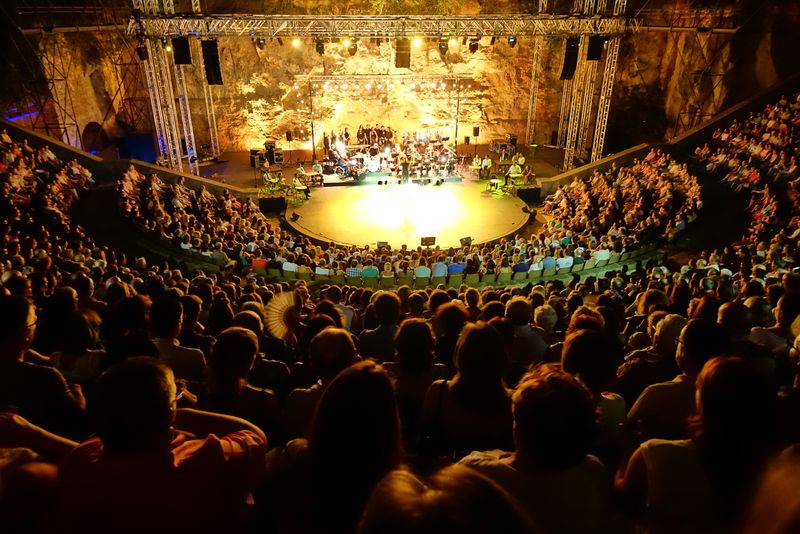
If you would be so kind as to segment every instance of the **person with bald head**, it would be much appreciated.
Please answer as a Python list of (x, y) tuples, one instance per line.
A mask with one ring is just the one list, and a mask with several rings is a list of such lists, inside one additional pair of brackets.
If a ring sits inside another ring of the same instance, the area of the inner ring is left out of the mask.
[(283, 418), (283, 427), (287, 437), (307, 437), (309, 432), (312, 419), (320, 398), (330, 382), (342, 371), (360, 359), (351, 335), (347, 330), (340, 328), (329, 328), (323, 330), (312, 339), (309, 348), (309, 357), (311, 369), (317, 380), (310, 388), (297, 388), (290, 392), (285, 404)]

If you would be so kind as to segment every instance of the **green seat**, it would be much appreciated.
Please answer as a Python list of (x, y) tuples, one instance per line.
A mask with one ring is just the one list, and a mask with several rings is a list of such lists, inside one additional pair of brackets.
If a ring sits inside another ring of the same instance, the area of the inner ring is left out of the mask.
[(405, 275), (398, 275), (397, 280), (397, 286), (401, 286), (405, 285), (411, 287), (413, 287), (414, 281), (411, 275), (407, 275), (403, 274)]
[(262, 268), (257, 268), (252, 271), (255, 273), (255, 274), (266, 277), (268, 276), (267, 270)]
[(584, 270), (585, 264), (586, 263), (576, 263), (578, 264), (573, 264), (571, 272), (575, 273), (576, 272), (580, 272)]
[(512, 278), (512, 273), (508, 272), (502, 272), (497, 274), (497, 277), (496, 281), (497, 285), (503, 286), (508, 284), (511, 282)]
[(306, 272), (298, 272), (296, 278), (300, 280), (303, 280), (308, 282), (312, 281), (312, 273)]
[(430, 285), (430, 278), (426, 277), (416, 277), (413, 284), (413, 288), (418, 289), (423, 289)]
[(621, 257), (621, 253), (616, 252), (612, 252), (609, 257), (608, 264), (612, 264), (617, 263), (619, 262)]
[(494, 273), (488, 273), (488, 272), (482, 275), (481, 284), (485, 286), (493, 286), (496, 282), (496, 274)]
[(267, 269), (267, 274), (269, 278), (281, 278), (281, 270), (279, 269), (274, 268), (271, 268)]
[(435, 277), (431, 277), (430, 281), (430, 285), (435, 288), (436, 287), (441, 284), (441, 285), (445, 285), (446, 283), (446, 277), (444, 276), (439, 276)]
[(330, 276), (325, 274), (315, 274), (314, 279), (319, 282), (325, 281), (326, 282), (330, 281)]
[(556, 275), (560, 275), (569, 273), (571, 271), (572, 267), (572, 266), (568, 267), (562, 267), (557, 269), (556, 274)]
[(344, 275), (330, 275), (329, 280), (331, 284), (341, 286), (345, 285), (345, 279)]
[(603, 267), (609, 263), (609, 260), (607, 259), (601, 259), (603, 260), (598, 260), (595, 265), (595, 267), (600, 268), (598, 267)]
[(512, 280), (516, 282), (525, 280), (529, 277), (527, 272), (515, 272), (513, 273), (512, 274)]
[(584, 270), (589, 270), (593, 269), (596, 265), (596, 261), (594, 258), (590, 258), (590, 259), (585, 261), (584, 266)]
[(480, 282), (480, 275), (477, 273), (469, 273), (471, 274), (466, 274), (464, 280), (467, 285), (471, 287), (477, 287)]
[(528, 272), (528, 279), (531, 280), (537, 280), (541, 278), (542, 274), (542, 270), (540, 268), (539, 270), (535, 270), (531, 271)]
[(362, 280), (362, 286), (366, 288), (374, 289), (378, 289), (379, 281), (378, 277), (364, 277), (360, 280)]
[(448, 278), (447, 287), (450, 287), (458, 289), (463, 282), (464, 276), (462, 273), (451, 273)]
[(556, 273), (556, 268), (554, 267), (550, 267), (552, 268), (547, 268), (543, 270), (542, 275), (542, 277), (551, 277), (555, 275)]
[(384, 289), (389, 289), (394, 288), (396, 282), (395, 281), (395, 277), (389, 277), (381, 276), (379, 286)]
[(287, 280), (292, 280), (297, 279), (297, 273), (294, 271), (282, 271), (282, 278), (286, 279)]

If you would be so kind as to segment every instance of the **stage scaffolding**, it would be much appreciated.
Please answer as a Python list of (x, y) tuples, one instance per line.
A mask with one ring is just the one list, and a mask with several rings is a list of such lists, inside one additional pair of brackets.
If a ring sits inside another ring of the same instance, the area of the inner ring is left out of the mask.
[[(548, 0), (538, 0), (539, 14), (532, 15), (428, 16), (404, 15), (354, 15), (350, 16), (300, 15), (202, 15), (197, 2), (193, 2), (194, 15), (175, 15), (173, 1), (165, 0), (161, 9), (158, 0), (133, 0), (134, 14), (129, 23), (128, 33), (135, 36), (152, 52), (143, 62), (149, 85), (158, 95), (151, 98), (161, 159), (174, 168), (181, 168), (180, 137), (178, 133), (174, 98), (170, 98), (173, 82), (165, 65), (170, 60), (163, 54), (163, 43), (171, 37), (191, 37), (193, 41), (223, 37), (246, 37), (251, 39), (310, 38), (326, 40), (343, 38), (402, 38), (407, 37), (435, 39), (464, 38), (533, 37), (530, 91), (525, 139), (531, 145), (536, 122), (536, 107), (542, 50), (545, 37), (579, 37), (584, 45), (590, 36), (604, 36), (617, 44), (622, 35), (636, 30), (636, 21), (624, 16), (626, 0), (616, 0), (612, 10), (606, 9), (606, 0), (575, 0), (575, 14), (567, 16), (548, 14)], [(607, 120), (594, 125), (594, 137), (589, 138), (592, 117), (607, 117), (608, 111), (592, 113), (597, 62), (586, 62), (585, 57), (579, 61), (578, 80), (565, 82), (558, 139), (566, 149), (565, 168), (571, 168), (575, 153), (581, 154), (594, 142), (593, 154), (601, 154)], [(181, 66), (175, 66), (175, 85), (180, 107), (183, 131), (191, 172), (197, 172), (192, 163), (194, 141), (189, 104), (186, 96)], [(599, 105), (609, 105), (616, 66), (617, 53), (610, 60), (607, 55)], [(208, 86), (203, 86), (213, 154), (219, 153), (212, 95)], [(325, 77), (300, 77), (312, 85), (316, 79), (324, 83)], [(354, 76), (339, 76), (340, 81)], [(451, 79), (457, 76), (439, 76)]]

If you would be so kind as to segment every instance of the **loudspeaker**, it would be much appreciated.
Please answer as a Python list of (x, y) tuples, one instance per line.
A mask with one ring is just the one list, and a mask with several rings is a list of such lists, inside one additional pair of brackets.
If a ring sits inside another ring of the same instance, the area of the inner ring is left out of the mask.
[(465, 145), (469, 145), (470, 143), (470, 138), (469, 136), (465, 136), (464, 139), (464, 143)]
[(222, 85), (223, 83), (220, 67), (218, 49), (218, 44), (216, 40), (203, 40), (201, 43), (203, 58), (207, 83), (210, 85)]
[(279, 213), (285, 210), (287, 206), (287, 202), (285, 196), (276, 196), (274, 197), (266, 197), (258, 199), (259, 210), (264, 214), (270, 214)]
[(410, 68), (411, 46), (410, 40), (407, 38), (396, 39), (395, 62), (395, 68)]
[(599, 61), (602, 57), (602, 55), (607, 38), (604, 36), (590, 36), (588, 44), (587, 57), (587, 61)]
[(436, 238), (434, 237), (422, 237), (421, 240), (421, 246), (431, 246), (435, 245)]
[(140, 45), (136, 47), (136, 52), (139, 60), (142, 61), (146, 61), (148, 58), (148, 54), (147, 47), (143, 45)]
[(514, 148), (517, 144), (517, 136), (515, 135), (509, 135), (509, 145), (514, 146)]
[(273, 163), (276, 164), (282, 164), (284, 161), (284, 154), (282, 150), (275, 150), (273, 154)]
[(250, 166), (254, 168), (256, 168), (260, 166), (261, 162), (261, 154), (257, 152), (258, 153), (252, 154), (250, 156)]
[(188, 65), (192, 64), (191, 54), (188, 37), (176, 37), (172, 39), (173, 54), (175, 65)]
[(286, 140), (290, 142), (293, 140), (293, 135), (291, 131), (286, 131)]
[(577, 64), (580, 39), (578, 38), (568, 38), (566, 41), (566, 45), (563, 68), (560, 77), (561, 80), (569, 80), (573, 78)]
[(471, 245), (472, 243), (472, 239), (471, 235), (466, 237), (460, 238), (460, 243), (462, 247)]
[(479, 137), (480, 133), (480, 128), (476, 126), (474, 127), (473, 128), (473, 137)]

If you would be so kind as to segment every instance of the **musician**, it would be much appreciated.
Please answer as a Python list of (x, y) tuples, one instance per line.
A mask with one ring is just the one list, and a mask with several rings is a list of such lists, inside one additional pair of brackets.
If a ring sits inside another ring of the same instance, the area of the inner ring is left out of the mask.
[(364, 134), (364, 129), (362, 125), (359, 125), (359, 127), (357, 131), (357, 140), (359, 145), (361, 145), (366, 144), (364, 140), (365, 135)]
[(375, 127), (369, 130), (369, 144), (371, 145), (375, 145), (378, 143), (379, 137), (379, 125), (377, 124), (376, 123)]
[(327, 132), (323, 132), (323, 145), (324, 151), (327, 155), (330, 151), (331, 147), (330, 138)]
[[(517, 177), (522, 174), (522, 170), (520, 166), (515, 162), (511, 164), (505, 176), (504, 186), (508, 185), (509, 176), (512, 176)], [(512, 184), (513, 182), (513, 177), (512, 178)]]
[(311, 177), (313, 182), (315, 179), (321, 187), (324, 185), (323, 174), (323, 169), (321, 164), (315, 159), (313, 161)]
[(492, 162), (488, 154), (483, 158), (481, 163), (481, 167), (479, 175), (479, 178), (489, 178), (490, 174), (491, 174)]
[(349, 145), (350, 138), (350, 134), (348, 129), (346, 126), (344, 132), (342, 135), (343, 141), (345, 146)]
[(405, 181), (409, 179), (409, 175), (410, 163), (408, 156), (404, 153), (401, 152), (398, 156), (397, 165), (398, 169), (402, 172), (402, 177)]
[(521, 167), (519, 168), (524, 168), (525, 164), (525, 160), (526, 161), (524, 156), (521, 152), (517, 152), (512, 159), (512, 163), (515, 163)]

